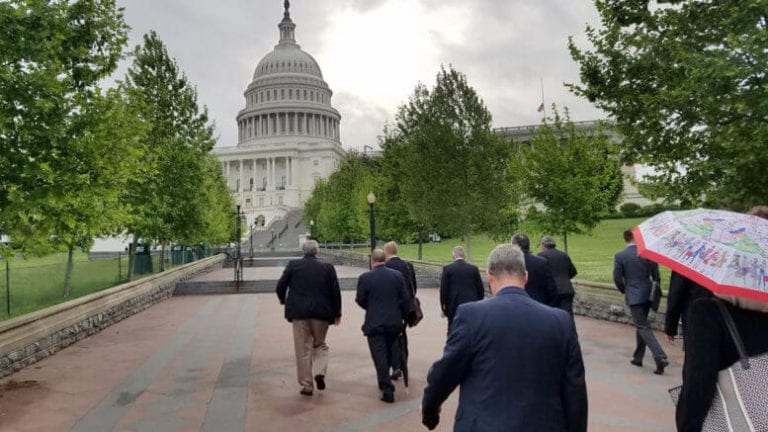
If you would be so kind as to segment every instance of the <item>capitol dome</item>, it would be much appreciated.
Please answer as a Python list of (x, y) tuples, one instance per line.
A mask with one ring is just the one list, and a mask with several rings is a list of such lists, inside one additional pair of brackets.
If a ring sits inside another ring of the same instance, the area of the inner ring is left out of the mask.
[(284, 0), (284, 16), (279, 23), (279, 41), (272, 51), (266, 54), (257, 65), (251, 81), (243, 93), (245, 104), (236, 116), (238, 133), (236, 145), (214, 148), (213, 152), (222, 163), (222, 169), (234, 199), (240, 201), (250, 229), (258, 225), (263, 228), (294, 209), (300, 209), (311, 195), (317, 181), (328, 178), (337, 168), (344, 155), (340, 140), (340, 128), (341, 116), (331, 103), (333, 92), (324, 79), (318, 62), (297, 44), (295, 36), (296, 26), (290, 17), (290, 1)]
[(332, 141), (340, 145), (339, 125), (341, 118), (337, 110), (331, 105), (332, 91), (324, 79), (318, 62), (297, 44), (295, 36), (296, 26), (290, 16), (290, 2), (285, 0), (285, 9), (283, 19), (278, 25), (280, 38), (278, 44), (258, 63), (251, 82), (245, 90), (245, 108), (238, 113), (237, 120), (239, 132), (238, 137), (238, 146), (252, 146), (273, 141), (276, 137), (293, 136), (318, 138)]
[(311, 75), (316, 77), (322, 79), (322, 73), (316, 60), (309, 54), (302, 50), (298, 44), (292, 43), (281, 43), (276, 46), (274, 50), (268, 54), (261, 60), (256, 69), (253, 76), (254, 81), (273, 74), (280, 74), (291, 73)]

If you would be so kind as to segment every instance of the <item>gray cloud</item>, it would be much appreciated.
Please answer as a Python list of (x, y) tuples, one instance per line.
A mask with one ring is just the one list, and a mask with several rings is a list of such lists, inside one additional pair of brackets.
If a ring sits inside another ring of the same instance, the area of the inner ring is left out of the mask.
[[(434, 73), (438, 71), (440, 63), (453, 65), (465, 74), (493, 113), (495, 127), (538, 123), (541, 115), (535, 111), (541, 100), (539, 79), (544, 78), (546, 102), (569, 107), (573, 118), (580, 121), (604, 116), (588, 103), (572, 96), (561, 83), (578, 81), (578, 69), (567, 52), (567, 36), (573, 35), (582, 42), (585, 23), (598, 21), (592, 2), (559, 0), (418, 0), (429, 9), (471, 6), (471, 13), (462, 16), (462, 26), (446, 21), (444, 30), (461, 27), (467, 29), (462, 42), (448, 41), (433, 33), (438, 50)], [(217, 126), (220, 147), (236, 144), (235, 115), (244, 106), (243, 93), (259, 60), (272, 50), (278, 39), (277, 25), (282, 17), (282, 1), (276, 0), (211, 2), (207, 0), (118, 0), (125, 9), (126, 20), (131, 27), (130, 46), (140, 43), (142, 35), (151, 29), (156, 30), (189, 79), (197, 86), (200, 103), (206, 105)], [(366, 99), (347, 90), (342, 82), (328, 82), (334, 92), (334, 105), (342, 114), (342, 138), (344, 146), (362, 149), (364, 145), (375, 145), (385, 123), (391, 121), (396, 108), (380, 101)], [(332, 13), (339, 10), (367, 12), (380, 7), (391, 0), (293, 0), (291, 14), (297, 25), (297, 39), (302, 48), (316, 57), (322, 69), (324, 61), (316, 54), (323, 51), (324, 35), (333, 28)], [(413, 81), (400, 83), (396, 93), (405, 101), (419, 80), (415, 76)], [(350, 61), (355, 61), (354, 53), (350, 53)], [(372, 81), (371, 86), (382, 85)]]

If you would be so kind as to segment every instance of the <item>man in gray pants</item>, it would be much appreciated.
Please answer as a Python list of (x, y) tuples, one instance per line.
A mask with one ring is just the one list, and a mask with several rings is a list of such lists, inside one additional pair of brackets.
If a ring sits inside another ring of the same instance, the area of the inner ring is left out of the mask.
[(633, 321), (636, 327), (636, 348), (630, 363), (641, 368), (646, 346), (650, 349), (656, 364), (655, 374), (661, 375), (668, 364), (667, 356), (653, 333), (648, 320), (648, 315), (650, 308), (650, 295), (653, 281), (660, 281), (658, 264), (652, 262), (638, 256), (636, 245), (631, 231), (624, 231), (624, 239), (627, 244), (626, 248), (615, 255), (613, 278), (618, 290), (624, 294), (626, 303), (629, 306)]

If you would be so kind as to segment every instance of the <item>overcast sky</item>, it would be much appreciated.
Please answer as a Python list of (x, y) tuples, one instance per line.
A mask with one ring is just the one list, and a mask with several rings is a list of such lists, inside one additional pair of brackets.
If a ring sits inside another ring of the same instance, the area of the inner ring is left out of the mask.
[[(341, 134), (343, 147), (362, 149), (364, 145), (374, 146), (386, 122), (391, 122), (398, 106), (405, 102), (417, 83), (422, 82), (432, 87), (441, 64), (452, 65), (466, 76), (492, 113), (494, 127), (536, 124), (542, 119), (537, 109), (541, 101), (540, 79), (543, 79), (545, 102), (569, 107), (573, 120), (591, 120), (605, 117), (600, 111), (569, 93), (562, 83), (579, 81), (578, 68), (567, 51), (567, 37), (573, 35), (581, 47), (586, 45), (584, 34), (585, 24), (599, 22), (591, 0), (292, 0), (291, 16), (296, 25), (297, 43), (318, 61), (326, 81), (334, 92), (332, 102), (342, 115)], [(151, 29), (156, 31), (191, 82), (197, 86), (200, 104), (207, 106), (216, 126), (220, 146), (236, 146), (236, 113), (245, 106), (243, 94), (259, 61), (274, 48), (279, 38), (277, 25), (282, 18), (283, 0), (117, 0), (131, 28), (130, 47), (140, 43), (142, 35)]]

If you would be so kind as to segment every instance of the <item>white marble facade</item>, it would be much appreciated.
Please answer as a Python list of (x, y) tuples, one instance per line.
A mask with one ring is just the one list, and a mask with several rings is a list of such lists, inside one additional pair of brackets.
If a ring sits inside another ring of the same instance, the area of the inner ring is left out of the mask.
[(295, 40), (295, 25), (290, 18), (289, 4), (286, 0), (284, 17), (279, 26), (280, 40), (277, 46), (259, 62), (251, 82), (245, 91), (245, 107), (237, 115), (238, 141), (236, 146), (214, 148), (213, 153), (221, 162), (223, 171), (235, 199), (239, 199), (249, 224), (262, 215), (268, 224), (273, 218), (282, 216), (291, 209), (301, 208), (311, 193), (317, 178), (327, 178), (336, 168), (343, 154), (339, 135), (340, 113), (331, 106), (332, 91), (324, 80), (319, 65), (312, 56), (302, 50)]

